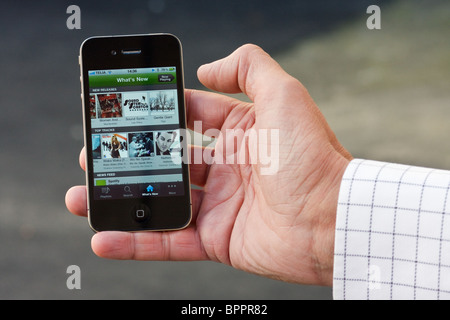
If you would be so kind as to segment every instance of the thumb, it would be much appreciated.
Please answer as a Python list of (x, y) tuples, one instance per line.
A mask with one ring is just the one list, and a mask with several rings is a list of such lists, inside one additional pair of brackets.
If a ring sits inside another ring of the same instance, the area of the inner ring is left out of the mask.
[(246, 44), (239, 48), (226, 58), (201, 66), (198, 70), (197, 74), (200, 81), (208, 88), (217, 91), (227, 93), (245, 93), (254, 103), (257, 98), (265, 96), (268, 91), (273, 92), (274, 87), (281, 86), (284, 79), (292, 79), (280, 66), (280, 65), (258, 46), (250, 44)]
[(351, 155), (345, 150), (339, 142), (323, 116), (306, 89), (300, 82), (282, 69), (280, 65), (258, 46), (250, 44), (243, 45), (226, 58), (201, 66), (198, 70), (198, 78), (204, 85), (210, 89), (226, 93), (245, 93), (256, 105), (255, 111), (260, 120), (266, 127), (283, 128), (299, 128), (300, 121), (304, 128), (314, 127), (311, 132), (324, 132), (334, 148), (346, 158), (351, 159)]

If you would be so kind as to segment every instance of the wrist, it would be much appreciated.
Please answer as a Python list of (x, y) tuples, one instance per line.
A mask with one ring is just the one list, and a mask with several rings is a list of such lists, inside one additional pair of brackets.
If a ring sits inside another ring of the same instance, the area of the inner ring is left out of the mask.
[(313, 226), (313, 239), (311, 249), (315, 263), (314, 267), (318, 285), (332, 286), (333, 277), (334, 252), (336, 217), (339, 193), (341, 182), (346, 169), (351, 160), (339, 154), (332, 156), (323, 171), (327, 173), (323, 178), (316, 191), (317, 198), (316, 199), (317, 212)]

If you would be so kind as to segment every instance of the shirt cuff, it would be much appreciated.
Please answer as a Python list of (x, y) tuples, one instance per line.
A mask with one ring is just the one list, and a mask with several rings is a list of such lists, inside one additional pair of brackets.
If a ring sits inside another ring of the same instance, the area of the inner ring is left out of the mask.
[(449, 206), (450, 172), (448, 171), (358, 159), (354, 159), (348, 166), (341, 182), (336, 222), (334, 264), (333, 295), (334, 299), (450, 299), (450, 225)]

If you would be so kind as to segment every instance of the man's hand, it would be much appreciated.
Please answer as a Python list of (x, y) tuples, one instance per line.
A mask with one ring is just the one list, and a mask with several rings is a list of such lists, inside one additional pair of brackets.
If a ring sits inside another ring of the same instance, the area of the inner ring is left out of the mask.
[[(229, 151), (226, 147), (226, 129), (259, 130), (278, 130), (279, 139), (269, 143), (278, 143), (277, 171), (262, 175), (263, 164), (251, 161), (239, 164), (235, 163), (191, 164), (191, 182), (204, 188), (192, 190), (193, 218), (189, 227), (183, 230), (166, 232), (101, 232), (94, 235), (92, 245), (94, 252), (101, 257), (116, 259), (159, 260), (211, 260), (221, 262), (246, 271), (285, 281), (307, 284), (332, 285), (332, 278), (335, 219), (340, 182), (351, 156), (339, 143), (312, 99), (300, 82), (289, 75), (263, 50), (253, 45), (245, 45), (224, 59), (200, 67), (198, 71), (199, 80), (208, 88), (225, 93), (245, 93), (253, 103), (244, 102), (216, 93), (193, 90), (186, 90), (188, 127), (194, 130), (194, 121), (202, 121), (202, 133), (209, 129), (219, 129), (225, 138), (219, 139), (215, 147), (215, 156), (225, 158)], [(66, 196), (67, 207), (73, 214), (86, 216), (86, 187), (77, 186), (70, 189)], [(247, 153), (257, 148), (255, 140), (241, 141)], [(197, 146), (191, 148), (191, 154), (206, 152), (205, 148)], [(79, 160), (84, 169), (84, 151)]]

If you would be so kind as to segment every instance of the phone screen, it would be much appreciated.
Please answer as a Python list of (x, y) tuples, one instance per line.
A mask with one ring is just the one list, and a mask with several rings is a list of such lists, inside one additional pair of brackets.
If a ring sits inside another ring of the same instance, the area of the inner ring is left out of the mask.
[(179, 106), (177, 91), (177, 71), (175, 66), (97, 70), (88, 70), (89, 107), (92, 148), (91, 153), (93, 164), (93, 191), (94, 200), (112, 200), (129, 199), (145, 197), (178, 196), (184, 195), (184, 188), (182, 166), (183, 153), (182, 142), (183, 137), (180, 131)]

